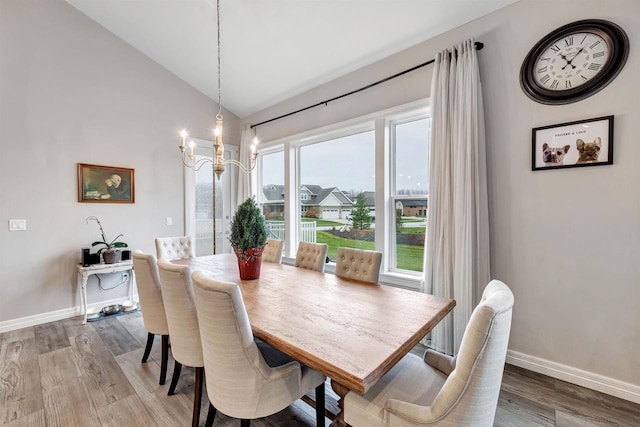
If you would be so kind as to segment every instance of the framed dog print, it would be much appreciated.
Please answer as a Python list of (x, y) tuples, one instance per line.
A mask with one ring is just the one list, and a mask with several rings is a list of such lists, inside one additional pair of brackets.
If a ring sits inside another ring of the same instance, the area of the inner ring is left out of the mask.
[(134, 169), (118, 167), (87, 164), (78, 163), (77, 167), (78, 173), (78, 202), (101, 203), (135, 203), (135, 196)]
[(613, 139), (614, 115), (535, 128), (532, 131), (532, 170), (552, 169), (613, 164)]

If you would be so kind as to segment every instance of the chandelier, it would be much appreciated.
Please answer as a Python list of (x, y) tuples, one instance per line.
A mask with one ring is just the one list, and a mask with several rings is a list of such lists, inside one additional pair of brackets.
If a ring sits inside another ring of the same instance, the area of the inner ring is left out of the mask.
[(258, 141), (257, 137), (254, 138), (250, 148), (251, 152), (250, 159), (250, 165), (246, 166), (237, 160), (224, 158), (223, 129), (223, 123), (221, 97), (221, 80), (220, 17), (220, 0), (217, 0), (217, 43), (218, 99), (218, 112), (216, 116), (216, 126), (214, 131), (213, 150), (213, 158), (203, 157), (197, 160), (194, 154), (195, 142), (189, 141), (189, 153), (186, 152), (187, 145), (186, 140), (188, 136), (186, 129), (183, 129), (180, 134), (182, 143), (178, 146), (181, 152), (181, 159), (184, 166), (197, 171), (205, 164), (210, 163), (213, 165), (213, 171), (219, 180), (225, 169), (225, 165), (229, 164), (233, 164), (237, 166), (246, 173), (250, 173), (256, 166), (256, 148)]

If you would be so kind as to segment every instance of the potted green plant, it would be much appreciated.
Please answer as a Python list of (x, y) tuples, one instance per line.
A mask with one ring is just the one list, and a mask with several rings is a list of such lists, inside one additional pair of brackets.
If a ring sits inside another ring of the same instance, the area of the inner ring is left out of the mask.
[(86, 218), (87, 225), (91, 221), (95, 221), (99, 227), (102, 239), (101, 241), (92, 242), (92, 247), (103, 245), (104, 247), (100, 248), (97, 252), (98, 255), (102, 255), (105, 264), (112, 264), (120, 261), (120, 251), (116, 250), (118, 248), (123, 248), (128, 247), (127, 243), (119, 242), (118, 239), (124, 235), (120, 234), (110, 241), (106, 237), (101, 224), (98, 218), (94, 216), (91, 216)]
[(231, 231), (229, 240), (238, 259), (240, 278), (243, 280), (257, 279), (260, 274), (261, 258), (267, 239), (267, 232), (264, 221), (259, 208), (253, 198), (249, 198), (237, 207), (238, 208), (231, 222)]

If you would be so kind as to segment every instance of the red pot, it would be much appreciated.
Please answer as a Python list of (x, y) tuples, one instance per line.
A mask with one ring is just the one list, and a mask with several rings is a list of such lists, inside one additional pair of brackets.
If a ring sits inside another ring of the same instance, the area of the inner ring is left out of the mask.
[(261, 259), (264, 248), (264, 247), (246, 249), (246, 251), (236, 250), (235, 251), (238, 261), (240, 277), (241, 280), (251, 280), (259, 278), (261, 265)]

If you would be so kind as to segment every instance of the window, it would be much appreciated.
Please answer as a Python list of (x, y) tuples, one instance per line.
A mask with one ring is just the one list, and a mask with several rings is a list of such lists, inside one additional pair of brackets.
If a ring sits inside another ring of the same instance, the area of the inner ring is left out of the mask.
[(258, 198), (260, 204), (264, 215), (269, 237), (284, 240), (285, 236), (284, 209), (285, 211), (284, 190), (284, 152), (280, 150), (260, 156), (261, 165), (259, 169), (260, 173), (260, 180), (262, 187), (262, 191)]
[(335, 260), (338, 246), (368, 249), (375, 249), (374, 224), (369, 212), (373, 205), (373, 192), (375, 185), (374, 165), (375, 147), (374, 131), (367, 131), (338, 137), (307, 145), (301, 146), (299, 150), (300, 164), (300, 181), (302, 194), (310, 194), (308, 198), (301, 197), (303, 216), (300, 223), (299, 240), (328, 244), (328, 258)]
[[(328, 258), (335, 260), (338, 246), (382, 251), (383, 255), (381, 282), (419, 289), (423, 263), (428, 205), (430, 117), (427, 103), (422, 101), (301, 134), (262, 144), (259, 154), (264, 164), (279, 172), (280, 186), (291, 191), (286, 200), (300, 205), (285, 212), (294, 217), (285, 226), (294, 241), (286, 245), (285, 255), (295, 258), (295, 251), (299, 241), (328, 243)], [(275, 182), (274, 178), (267, 181), (262, 171), (263, 182)], [(275, 150), (282, 150), (276, 159)], [(333, 271), (329, 265), (326, 271)]]
[(390, 269), (394, 269), (421, 272), (423, 268), (424, 246), (427, 216), (429, 171), (429, 144), (430, 118), (412, 118), (401, 121), (392, 121), (390, 127), (393, 156), (393, 168), (390, 203), (392, 211), (389, 217), (393, 219), (392, 238), (389, 243), (389, 251), (392, 256), (390, 260)]
[[(214, 254), (214, 225), (213, 221), (214, 207), (214, 183), (215, 185), (215, 215), (216, 253), (230, 252), (230, 244), (225, 237), (229, 231), (229, 223), (228, 219), (231, 215), (231, 188), (236, 185), (232, 174), (224, 173), (220, 179), (214, 179), (212, 165), (208, 162), (197, 171), (185, 167), (186, 234), (192, 237), (195, 247), (196, 257)], [(208, 158), (212, 159), (211, 141), (194, 139), (196, 160)], [(237, 147), (230, 145), (225, 145), (225, 158), (237, 159)]]

